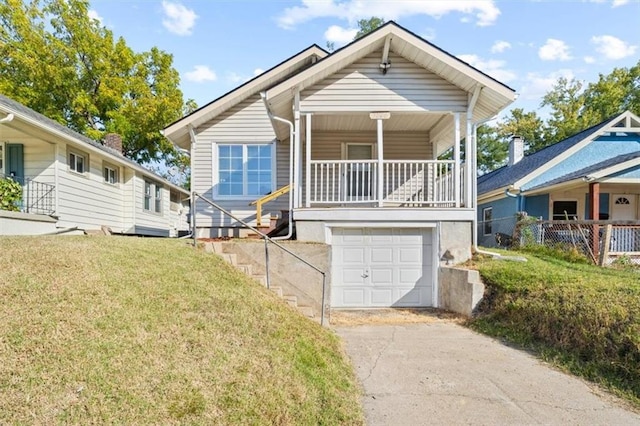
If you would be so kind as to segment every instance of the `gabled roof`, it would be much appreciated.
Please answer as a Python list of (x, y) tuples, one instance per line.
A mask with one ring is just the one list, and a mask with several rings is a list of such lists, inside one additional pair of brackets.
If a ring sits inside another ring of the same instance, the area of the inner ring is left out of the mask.
[(312, 65), (319, 59), (323, 58), (330, 53), (314, 44), (278, 64), (250, 80), (201, 107), (184, 117), (166, 126), (162, 133), (177, 145), (183, 148), (189, 147), (189, 126), (196, 128), (223, 112), (252, 96), (274, 85), (296, 73)]
[(477, 192), (479, 196), (492, 191), (509, 186), (520, 180), (525, 178), (552, 160), (559, 157), (568, 150), (591, 136), (595, 135), (609, 124), (616, 120), (620, 116), (616, 116), (602, 122), (555, 144), (546, 147), (532, 154), (526, 156), (514, 165), (502, 167), (479, 177), (477, 181)]
[[(136, 162), (124, 156), (115, 150), (83, 135), (39, 113), (10, 98), (0, 94), (0, 110), (8, 114), (13, 114), (15, 118), (35, 126), (39, 127), (49, 133), (55, 134), (72, 143), (89, 148), (95, 151), (99, 151), (115, 164), (121, 164), (140, 172), (157, 180), (161, 180), (172, 188), (187, 194), (190, 192), (170, 182), (153, 172), (145, 168)], [(2, 128), (0, 124), (0, 133)]]
[(282, 99), (291, 97), (291, 89), (300, 90), (311, 86), (343, 68), (373, 52), (383, 49), (388, 41), (390, 50), (443, 78), (466, 92), (471, 93), (478, 87), (482, 88), (474, 112), (474, 121), (490, 118), (514, 101), (515, 90), (493, 78), (392, 21), (389, 21), (376, 30), (334, 52), (307, 69), (266, 90), (266, 98), (270, 105), (275, 107)]
[[(597, 172), (605, 172), (609, 169), (617, 165), (629, 162), (640, 158), (640, 151), (629, 153), (611, 158), (584, 168), (580, 170), (573, 172), (536, 186), (529, 189), (531, 191), (542, 188), (564, 183), (579, 179), (587, 178)], [(629, 164), (627, 168), (640, 165), (640, 162), (636, 161), (635, 164)], [(617, 173), (613, 169), (610, 173)]]

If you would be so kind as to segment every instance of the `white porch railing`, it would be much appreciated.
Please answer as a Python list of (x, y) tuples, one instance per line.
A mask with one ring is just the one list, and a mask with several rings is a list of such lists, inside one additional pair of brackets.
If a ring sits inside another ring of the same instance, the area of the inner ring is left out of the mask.
[[(382, 199), (385, 205), (405, 207), (455, 207), (456, 190), (453, 177), (454, 161), (430, 160), (413, 161), (397, 160), (384, 160), (383, 164)], [(378, 202), (378, 162), (374, 160), (311, 160), (311, 184), (309, 200), (313, 204), (340, 204), (373, 203)]]

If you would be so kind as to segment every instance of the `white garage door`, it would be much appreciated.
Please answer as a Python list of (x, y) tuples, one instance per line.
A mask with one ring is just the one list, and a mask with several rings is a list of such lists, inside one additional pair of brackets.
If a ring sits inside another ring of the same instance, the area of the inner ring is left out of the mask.
[(331, 298), (333, 307), (420, 307), (433, 306), (432, 251), (432, 229), (372, 228), (334, 228), (332, 240), (332, 281)]

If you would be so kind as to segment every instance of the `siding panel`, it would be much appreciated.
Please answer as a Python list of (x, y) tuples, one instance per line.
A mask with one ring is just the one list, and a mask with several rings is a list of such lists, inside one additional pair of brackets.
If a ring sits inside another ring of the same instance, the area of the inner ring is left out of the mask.
[(389, 58), (392, 65), (386, 74), (382, 74), (379, 67), (382, 52), (378, 51), (367, 56), (319, 83), (303, 91), (301, 95), (301, 110), (312, 112), (369, 111), (381, 110), (388, 111), (411, 111), (415, 112), (434, 111), (466, 111), (467, 93), (438, 76), (390, 51)]

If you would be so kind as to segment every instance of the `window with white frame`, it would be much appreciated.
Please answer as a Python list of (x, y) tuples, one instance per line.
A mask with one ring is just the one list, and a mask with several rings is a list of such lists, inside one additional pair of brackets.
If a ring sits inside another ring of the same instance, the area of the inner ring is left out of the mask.
[(217, 144), (217, 151), (218, 156), (217, 163), (218, 183), (217, 194), (221, 196), (232, 196), (245, 197), (260, 196), (272, 192), (274, 175), (273, 164), (274, 157), (273, 150), (274, 144)]
[(112, 184), (114, 185), (118, 183), (118, 171), (117, 167), (109, 165), (110, 164), (105, 164), (103, 167), (103, 174), (104, 182), (107, 183)]
[(491, 235), (492, 233), (492, 207), (490, 207), (482, 209), (483, 215), (483, 235)]
[(162, 213), (162, 186), (156, 182), (145, 180), (144, 185), (144, 210), (157, 213)]
[(88, 156), (79, 152), (71, 151), (68, 154), (68, 163), (69, 169), (73, 171), (78, 173), (83, 174), (88, 171)]

